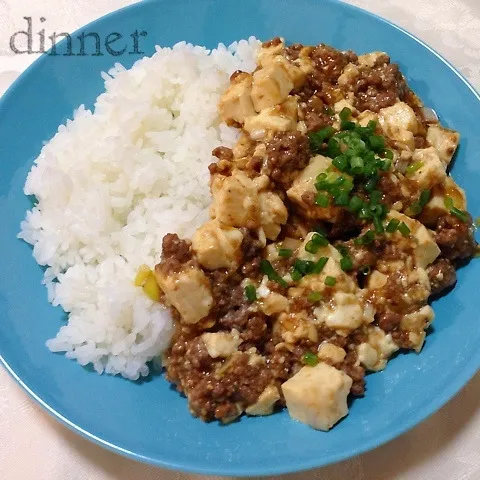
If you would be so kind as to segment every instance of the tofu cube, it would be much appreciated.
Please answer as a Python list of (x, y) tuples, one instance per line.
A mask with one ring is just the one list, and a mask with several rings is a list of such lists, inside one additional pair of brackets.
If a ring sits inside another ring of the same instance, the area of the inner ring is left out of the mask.
[(384, 369), (391, 355), (398, 350), (398, 346), (393, 340), (391, 334), (386, 334), (383, 330), (378, 327), (369, 327), (368, 336), (368, 342), (358, 345), (357, 350), (358, 357), (363, 366), (367, 369), (373, 371), (379, 371)]
[(280, 294), (272, 292), (261, 302), (261, 308), (264, 313), (269, 316), (287, 311), (289, 304), (288, 299)]
[(277, 387), (273, 385), (268, 385), (265, 389), (260, 395), (255, 403), (246, 408), (245, 412), (249, 415), (255, 416), (268, 415), (272, 414), (276, 402), (281, 398)]
[(244, 129), (251, 135), (255, 136), (257, 132), (265, 130), (276, 131), (284, 131), (295, 130), (297, 123), (297, 98), (290, 96), (282, 103), (273, 107), (263, 109), (261, 112), (256, 115), (248, 117), (245, 121)]
[(267, 239), (271, 240), (275, 240), (278, 236), (281, 230), (281, 225), (283, 225), (287, 222), (288, 216), (288, 212), (283, 202), (279, 196), (272, 192), (263, 192), (259, 194), (259, 198), (261, 215), (261, 224)]
[(267, 46), (262, 45), (257, 54), (257, 62), (259, 66), (264, 67), (268, 66), (271, 63), (283, 52), (285, 45), (283, 39), (280, 39), (280, 42), (272, 43)]
[(430, 147), (425, 149), (416, 149), (412, 157), (412, 163), (422, 165), (418, 169), (411, 174), (408, 175), (408, 178), (416, 182), (420, 188), (429, 190), (438, 184), (443, 182), (446, 177), (446, 169), (445, 164), (441, 161), (435, 148)]
[(212, 215), (225, 225), (235, 227), (257, 228), (261, 226), (261, 215), (260, 204), (257, 189), (253, 181), (243, 172), (235, 169), (231, 176), (222, 178), (221, 182), (216, 182), (212, 187), (212, 191), (214, 198), (214, 207), (212, 210)]
[(446, 167), (449, 165), (458, 146), (460, 138), (460, 136), (458, 132), (444, 128), (439, 125), (433, 125), (428, 128), (426, 139), (437, 150), (439, 157)]
[(255, 114), (255, 111), (251, 97), (252, 85), (252, 76), (247, 73), (243, 72), (237, 75), (221, 98), (218, 106), (221, 119), (228, 123), (236, 123), (243, 124), (246, 118)]
[(327, 431), (342, 418), (348, 414), (347, 398), (352, 384), (352, 379), (343, 372), (323, 362), (313, 367), (305, 366), (299, 372), (282, 384), (282, 389), (288, 411), (291, 417), (316, 429)]
[(196, 230), (192, 238), (192, 247), (196, 254), (199, 262), (203, 267), (212, 270), (221, 268), (234, 269), (238, 267), (241, 259), (241, 246), (243, 239), (243, 235), (239, 229), (222, 224), (218, 219), (214, 219), (207, 222)]
[(280, 55), (274, 58), (275, 63), (283, 65), (289, 77), (293, 83), (293, 88), (298, 89), (304, 85), (306, 78), (306, 73), (298, 66), (288, 60), (284, 56)]
[(253, 80), (251, 92), (251, 97), (255, 110), (259, 112), (264, 109), (275, 106), (286, 100), (294, 85), (284, 65), (279, 62), (273, 62), (265, 67), (256, 71), (253, 75)]
[[(311, 159), (309, 164), (296, 178), (287, 193), (288, 198), (295, 203), (301, 208), (302, 215), (309, 217), (331, 222), (335, 222), (340, 214), (341, 208), (331, 205), (323, 207), (306, 203), (304, 198), (305, 194), (314, 195), (318, 192), (315, 187), (316, 177), (320, 174), (325, 172), (331, 165), (331, 159), (320, 155), (316, 155)], [(331, 172), (330, 175), (338, 175), (334, 172)], [(347, 174), (342, 176), (348, 177)]]
[(418, 122), (414, 111), (410, 106), (403, 102), (398, 102), (392, 106), (381, 109), (379, 113), (379, 123), (386, 135), (397, 142), (400, 147), (414, 150), (415, 145), (414, 140), (414, 136), (418, 131)]
[(363, 306), (355, 294), (350, 293), (340, 292), (336, 292), (331, 302), (315, 309), (314, 314), (316, 318), (319, 322), (323, 323), (328, 327), (335, 330), (353, 330), (359, 327), (364, 323), (371, 323), (374, 318), (364, 319), (365, 313)]
[(409, 339), (415, 351), (420, 352), (424, 343), (426, 334), (425, 331), (433, 321), (435, 316), (432, 308), (428, 304), (416, 312), (404, 316), (400, 324), (401, 328), (409, 332)]
[(380, 64), (387, 63), (389, 60), (389, 56), (385, 52), (378, 51), (372, 52), (358, 56), (358, 61), (359, 65), (368, 67), (372, 68)]
[(217, 332), (215, 333), (204, 333), (201, 337), (204, 343), (210, 357), (215, 359), (220, 357), (222, 358), (226, 358), (232, 355), (236, 352), (241, 342), (239, 335), (235, 336), (227, 332)]
[(395, 218), (404, 223), (409, 227), (411, 233), (417, 244), (414, 255), (415, 255), (416, 264), (418, 267), (425, 268), (439, 256), (440, 250), (432, 235), (429, 231), (423, 224), (416, 220), (401, 213), (391, 210), (388, 216), (390, 218)]
[(351, 63), (349, 63), (344, 69), (341, 75), (339, 76), (338, 81), (338, 85), (343, 86), (351, 85), (359, 75), (360, 73), (359, 69), (358, 68), (355, 64)]
[(182, 322), (188, 324), (194, 324), (198, 322), (210, 312), (213, 302), (210, 281), (201, 269), (191, 266), (187, 266), (179, 272), (165, 273), (159, 265), (157, 265), (154, 273), (158, 284), (162, 290), (168, 303), (177, 309), (181, 317)]
[(318, 358), (323, 361), (328, 361), (334, 364), (342, 363), (346, 357), (346, 353), (344, 349), (333, 344), (326, 342), (320, 345), (318, 351)]
[(437, 184), (432, 190), (431, 198), (427, 204), (423, 209), (419, 217), (420, 221), (430, 227), (434, 228), (436, 225), (439, 218), (444, 215), (448, 214), (449, 210), (444, 203), (447, 196), (451, 198), (454, 205), (461, 210), (467, 210), (467, 205), (465, 193), (463, 189), (457, 185), (451, 177), (447, 176), (441, 184)]

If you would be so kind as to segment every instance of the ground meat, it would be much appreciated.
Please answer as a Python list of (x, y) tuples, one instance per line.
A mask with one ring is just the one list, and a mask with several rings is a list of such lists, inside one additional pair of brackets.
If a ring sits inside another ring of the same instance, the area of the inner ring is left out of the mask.
[(306, 167), (310, 159), (309, 142), (307, 137), (298, 131), (292, 131), (288, 132), (277, 132), (270, 141), (266, 143), (267, 159), (267, 164), (271, 171), (271, 179), (280, 184), (286, 189), (291, 184), (297, 173), (299, 171)]
[(355, 350), (351, 350), (353, 351), (348, 352), (345, 358), (344, 362), (339, 365), (338, 368), (351, 377), (353, 382), (351, 388), (350, 393), (355, 396), (360, 396), (364, 395), (365, 391), (365, 382), (364, 377), (366, 372), (364, 368), (359, 365), (354, 365), (357, 361), (357, 355)]
[(386, 313), (379, 314), (377, 320), (378, 325), (381, 329), (387, 333), (394, 331), (399, 326), (401, 321), (403, 317), (401, 314), (393, 312), (384, 312)]
[(179, 238), (177, 234), (168, 234), (163, 238), (162, 245), (162, 259), (160, 265), (160, 267), (165, 274), (168, 274), (172, 272), (178, 272), (184, 264), (192, 260), (193, 255), (190, 249), (190, 243)]
[(449, 214), (439, 218), (437, 225), (435, 235), (435, 240), (439, 246), (444, 256), (451, 260), (471, 258), (475, 252), (476, 244), (473, 234), (472, 221), (469, 214), (467, 221), (463, 222), (455, 216)]
[(349, 255), (352, 260), (353, 264), (353, 270), (356, 271), (360, 270), (363, 267), (369, 267), (374, 268), (377, 261), (377, 254), (374, 249), (369, 248), (368, 246), (356, 245), (353, 239), (343, 244), (348, 250)]
[(215, 313), (217, 317), (222, 317), (232, 310), (237, 310), (246, 305), (247, 301), (244, 295), (244, 289), (241, 285), (243, 278), (239, 273), (232, 273), (225, 270), (213, 270), (206, 273), (210, 280), (212, 288), (212, 294), (215, 304)]
[(212, 155), (216, 157), (220, 160), (229, 160), (229, 161), (233, 159), (233, 153), (232, 149), (222, 146), (216, 148), (212, 151)]
[(279, 37), (274, 37), (274, 38), (262, 43), (262, 47), (264, 48), (268, 48), (274, 46), (280, 45), (282, 42), (281, 38)]
[(404, 330), (398, 329), (396, 330), (395, 330), (391, 333), (393, 341), (397, 344), (399, 348), (409, 349), (413, 348), (409, 338), (409, 332)]
[(241, 247), (244, 263), (254, 260), (260, 256), (264, 247), (262, 241), (258, 239), (258, 237), (255, 232), (245, 228), (241, 229), (243, 235), (243, 239)]
[(300, 52), (304, 46), (300, 44), (296, 43), (298, 44), (293, 44), (285, 48), (284, 53), (285, 57), (291, 61), (298, 59)]
[(384, 297), (390, 309), (394, 312), (401, 314), (406, 314), (411, 313), (417, 310), (425, 304), (429, 294), (425, 286), (415, 283), (407, 283), (403, 272), (395, 272), (389, 274), (384, 289)]
[(326, 113), (313, 111), (314, 110), (305, 111), (304, 117), (304, 121), (307, 128), (307, 133), (314, 132), (319, 130), (325, 127), (333, 124), (334, 118)]
[(427, 272), (430, 280), (432, 295), (436, 295), (439, 294), (456, 283), (456, 272), (455, 267), (450, 260), (441, 257), (427, 268)]
[(314, 48), (310, 56), (314, 63), (317, 70), (319, 70), (327, 81), (336, 82), (348, 62), (348, 58), (341, 52), (329, 46), (321, 44)]
[(264, 364), (249, 365), (249, 355), (245, 353), (239, 353), (232, 358), (228, 367), (221, 376), (205, 375), (198, 381), (188, 393), (189, 405), (192, 413), (206, 421), (210, 421), (216, 419), (228, 422), (239, 415), (238, 406), (242, 409), (255, 403), (259, 396), (271, 381), (271, 374)]
[(382, 201), (391, 207), (395, 202), (405, 200), (404, 194), (402, 193), (401, 184), (396, 178), (390, 174), (381, 175), (376, 187), (382, 192)]
[(356, 108), (361, 111), (368, 110), (377, 112), (381, 109), (392, 105), (396, 103), (398, 99), (402, 100), (407, 88), (404, 79), (399, 70), (398, 65), (394, 64), (384, 64), (384, 65), (370, 69), (361, 70), (360, 75), (356, 81), (354, 88), (357, 98)]
[(337, 219), (328, 233), (328, 238), (331, 240), (338, 240), (350, 238), (358, 233), (359, 228), (358, 228), (356, 216), (346, 210), (341, 210)]

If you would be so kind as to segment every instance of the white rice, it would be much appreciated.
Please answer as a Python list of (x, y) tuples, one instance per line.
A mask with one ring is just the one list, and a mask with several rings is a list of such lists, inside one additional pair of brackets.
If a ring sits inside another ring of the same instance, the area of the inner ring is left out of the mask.
[(52, 352), (62, 352), (82, 365), (92, 364), (97, 373), (119, 374), (133, 380), (149, 373), (147, 362), (157, 357), (168, 346), (173, 330), (171, 317), (165, 309), (150, 300), (132, 283), (138, 268), (143, 263), (153, 267), (160, 257), (162, 237), (169, 232), (176, 232), (181, 236), (188, 236), (206, 217), (210, 200), (207, 165), (212, 161), (211, 150), (219, 145), (233, 145), (237, 132), (219, 122), (216, 105), (234, 70), (254, 71), (254, 58), (259, 42), (252, 37), (226, 47), (221, 44), (211, 52), (202, 47), (179, 43), (172, 48), (158, 48), (153, 57), (141, 59), (128, 71), (118, 64), (104, 76), (106, 91), (98, 97), (93, 114), (82, 105), (43, 148), (28, 176), (24, 190), (26, 195), (35, 195), (39, 202), (27, 215), (21, 226), (20, 238), (33, 245), (33, 254), (38, 264), (47, 266), (44, 279), (49, 301), (68, 312), (68, 323), (60, 328), (57, 337), (46, 342)]

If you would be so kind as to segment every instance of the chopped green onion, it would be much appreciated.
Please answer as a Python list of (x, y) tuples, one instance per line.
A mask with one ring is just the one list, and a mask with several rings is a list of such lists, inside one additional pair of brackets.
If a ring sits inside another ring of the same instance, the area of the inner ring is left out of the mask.
[(339, 143), (334, 137), (333, 137), (329, 139), (327, 147), (325, 154), (327, 157), (334, 158), (341, 154), (341, 151)]
[(354, 130), (356, 125), (354, 122), (351, 121), (341, 122), (341, 129), (344, 130)]
[(327, 234), (324, 228), (320, 225), (317, 225), (314, 227), (314, 231), (324, 237), (326, 237)]
[(260, 268), (263, 273), (270, 279), (268, 280), (274, 281), (280, 285), (285, 288), (288, 286), (287, 282), (276, 272), (271, 264), (268, 260), (263, 259), (260, 263)]
[(335, 129), (331, 126), (327, 126), (316, 132), (311, 133), (307, 136), (309, 137), (311, 150), (314, 152), (320, 150), (324, 142), (328, 139), (335, 133)]
[(373, 205), (375, 205), (379, 203), (382, 197), (382, 192), (378, 190), (375, 190), (371, 192), (370, 197), (370, 203)]
[(451, 214), (455, 216), (463, 222), (467, 222), (468, 220), (468, 213), (457, 208), (458, 207), (453, 207), (450, 211)]
[(389, 170), (392, 164), (392, 161), (389, 159), (385, 159), (382, 163), (380, 167), (381, 170), (385, 172)]
[(420, 195), (419, 198), (419, 204), (422, 208), (429, 202), (431, 195), (431, 194), (430, 190), (423, 190)]
[(311, 240), (307, 242), (305, 246), (305, 251), (309, 252), (307, 253), (315, 254), (317, 253), (320, 247), (320, 246), (315, 244), (312, 240)]
[(348, 207), (353, 213), (356, 213), (363, 207), (364, 203), (362, 199), (356, 195), (355, 195), (350, 199)]
[(364, 186), (365, 190), (368, 192), (370, 192), (374, 190), (378, 182), (379, 178), (380, 177), (376, 174), (370, 178), (366, 183)]
[(328, 257), (321, 257), (315, 264), (312, 273), (319, 274), (323, 269), (328, 261)]
[(375, 230), (376, 233), (380, 234), (384, 233), (384, 227), (381, 219), (377, 216), (376, 215), (373, 219)]
[(278, 250), (278, 254), (280, 257), (287, 258), (291, 257), (293, 253), (293, 250), (291, 249), (285, 248), (281, 248)]
[(321, 234), (319, 233), (314, 233), (311, 239), (312, 243), (318, 246), (323, 247), (327, 246), (329, 244), (328, 240)]
[(322, 193), (318, 193), (315, 197), (315, 204), (323, 208), (324, 208), (328, 207), (329, 203), (329, 199), (328, 195)]
[(357, 156), (351, 158), (350, 162), (350, 166), (352, 173), (356, 174), (360, 174), (363, 173), (364, 161), (361, 157)]
[(480, 226), (480, 217), (477, 217), (474, 222), (475, 226), (478, 226), (476, 227)]
[(298, 281), (302, 279), (303, 277), (302, 273), (295, 269), (290, 274), (293, 281), (297, 282)]
[(371, 135), (368, 140), (370, 145), (371, 149), (375, 151), (383, 151), (385, 147), (385, 142), (384, 137), (377, 135)]
[(375, 234), (373, 230), (368, 230), (365, 234), (355, 239), (354, 243), (358, 245), (366, 245), (373, 242), (374, 238), (375, 238)]
[(417, 215), (422, 211), (422, 207), (419, 202), (413, 202), (409, 207), (409, 214), (413, 215), (411, 216), (415, 216)]
[(336, 278), (331, 276), (327, 276), (325, 279), (324, 284), (330, 287), (331, 287), (335, 286), (336, 282)]
[(352, 112), (348, 107), (344, 107), (339, 114), (339, 117), (342, 122), (348, 121), (351, 116)]
[(422, 168), (424, 164), (420, 161), (416, 161), (418, 162), (414, 162), (414, 163), (407, 166), (406, 171), (407, 174), (411, 174)]
[(312, 273), (315, 265), (315, 263), (311, 261), (296, 259), (293, 268), (300, 273), (301, 273), (302, 277), (308, 274)]
[(383, 153), (386, 159), (391, 160), (393, 160), (394, 155), (392, 150), (386, 149)]
[(323, 298), (321, 293), (317, 291), (312, 291), (314, 292), (309, 293), (307, 297), (307, 300), (312, 303), (316, 303), (322, 300), (322, 298)]
[(403, 222), (400, 222), (397, 228), (400, 233), (405, 237), (407, 237), (410, 233), (411, 232), (409, 227)]
[(454, 207), (454, 203), (452, 198), (448, 196), (446, 196), (444, 200), (444, 204), (446, 208), (450, 210), (451, 209)]
[(247, 299), (249, 302), (253, 302), (257, 300), (256, 290), (255, 286), (250, 284), (245, 287), (245, 295)]
[(340, 263), (341, 269), (344, 271), (348, 271), (353, 269), (353, 262), (350, 256), (343, 256), (345, 257), (341, 258)]
[(397, 229), (400, 223), (401, 222), (397, 219), (394, 218), (390, 220), (386, 228), (386, 231), (389, 233), (394, 233)]
[(348, 164), (348, 159), (347, 157), (343, 155), (338, 155), (332, 162), (332, 163), (338, 170), (343, 171), (347, 168)]
[(306, 352), (303, 356), (302, 358), (302, 362), (306, 365), (310, 366), (314, 366), (318, 364), (319, 363), (319, 359), (317, 355), (314, 353), (310, 352)]
[(349, 197), (348, 193), (341, 191), (335, 198), (335, 205), (340, 206), (345, 206), (349, 205)]

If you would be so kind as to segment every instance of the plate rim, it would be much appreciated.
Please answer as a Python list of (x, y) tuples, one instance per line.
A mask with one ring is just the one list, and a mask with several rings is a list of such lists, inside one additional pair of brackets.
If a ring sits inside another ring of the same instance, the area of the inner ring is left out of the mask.
[[(81, 427), (59, 412), (24, 382), (9, 364), (6, 358), (0, 353), (0, 363), (21, 388), (53, 418), (84, 438), (112, 452), (142, 463), (171, 470), (207, 475), (246, 477), (278, 475), (306, 471), (334, 464), (373, 450), (393, 440), (414, 428), (437, 412), (458, 394), (471, 380), (480, 369), (480, 349), (462, 372), (451, 380), (444, 392), (417, 410), (405, 423), (382, 434), (344, 453), (335, 453), (313, 458), (309, 461), (302, 461), (293, 467), (290, 462), (283, 464), (280, 459), (275, 466), (267, 469), (251, 468), (247, 465), (218, 468), (214, 466), (185, 465), (176, 461), (163, 460), (150, 456), (143, 455), (117, 445)], [(317, 0), (337, 5), (348, 10), (371, 17), (402, 33), (416, 42), (442, 62), (468, 88), (480, 104), (480, 94), (459, 70), (433, 48), (415, 35), (393, 22), (365, 9), (341, 0)], [(48, 61), (47, 51), (28, 66), (0, 97), (0, 118), (5, 105), (13, 98), (34, 69), (43, 62)], [(73, 35), (126, 11), (141, 8), (146, 4), (160, 4), (167, 3), (171, 0), (140, 0), (135, 3), (120, 8), (106, 14), (72, 32)], [(57, 46), (62, 46), (67, 40), (63, 39)], [(222, 0), (231, 2), (236, 0)]]

